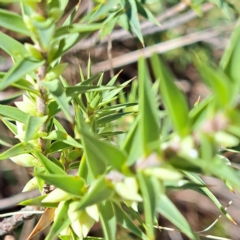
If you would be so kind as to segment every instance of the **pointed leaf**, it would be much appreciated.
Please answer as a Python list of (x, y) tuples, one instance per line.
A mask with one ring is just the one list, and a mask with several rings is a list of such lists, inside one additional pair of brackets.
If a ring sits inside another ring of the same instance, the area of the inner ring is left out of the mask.
[(143, 37), (141, 31), (139, 19), (138, 14), (136, 2), (135, 0), (126, 0), (128, 6), (126, 6), (127, 11), (126, 12), (130, 24), (132, 29), (133, 29), (143, 46), (144, 46), (144, 42)]
[(20, 59), (29, 55), (29, 54), (23, 45), (14, 39), (7, 35), (2, 32), (0, 32), (0, 40), (1, 38), (0, 44), (0, 48), (1, 48), (13, 58), (14, 60), (19, 59)]
[(39, 129), (47, 119), (49, 117), (47, 116), (41, 117), (29, 116), (29, 117), (26, 124), (25, 135), (24, 141), (27, 142), (33, 138), (35, 134), (37, 134)]
[(60, 81), (56, 79), (49, 82), (44, 82), (43, 84), (50, 92), (53, 96), (56, 101), (62, 110), (69, 121), (72, 122), (72, 117), (70, 111), (69, 105), (68, 103), (69, 99), (68, 99), (66, 94), (65, 89), (62, 85)]
[(28, 206), (35, 206), (51, 208), (56, 208), (58, 205), (58, 203), (54, 203), (42, 202), (43, 199), (46, 198), (47, 195), (42, 195), (44, 196), (38, 196), (38, 197), (25, 200), (19, 203), (19, 205)]
[(65, 171), (46, 157), (40, 152), (39, 151), (35, 151), (34, 154), (36, 157), (41, 163), (48, 173), (53, 174), (59, 174), (66, 175)]
[(50, 174), (46, 175), (42, 174), (38, 174), (35, 176), (39, 177), (48, 183), (49, 183), (61, 189), (66, 192), (78, 197), (82, 197), (83, 196), (83, 192), (85, 189), (85, 181), (81, 178), (77, 176), (72, 176), (64, 174)]
[(66, 201), (64, 202), (60, 202), (57, 209), (55, 211), (55, 215), (54, 222), (49, 231), (47, 236), (46, 236), (45, 240), (51, 240), (56, 238), (61, 232), (63, 230), (70, 225), (70, 220), (67, 213), (68, 211), (70, 201)]
[(15, 145), (9, 149), (4, 152), (0, 154), (0, 160), (4, 160), (24, 153), (29, 153), (33, 151), (34, 149), (32, 145), (28, 143), (19, 143)]
[(98, 207), (100, 214), (100, 220), (103, 230), (105, 239), (108, 240), (110, 240), (115, 239), (116, 233), (116, 217), (113, 205), (114, 204), (110, 201), (106, 201), (99, 204), (98, 203)]
[(186, 135), (189, 131), (188, 107), (188, 106), (185, 98), (181, 92), (174, 83), (173, 78), (170, 73), (160, 60), (158, 56), (155, 53), (151, 58), (151, 62), (154, 72), (155, 77), (160, 81), (160, 89), (162, 98), (164, 103), (172, 122), (173, 126), (180, 136), (182, 136)]
[[(21, 16), (16, 14), (12, 12), (1, 9), (0, 10), (0, 26), (13, 31), (26, 35), (30, 36), (30, 32), (27, 28)], [(8, 0), (7, 2), (9, 2)]]
[(123, 171), (124, 165), (126, 161), (126, 156), (123, 151), (122, 151), (115, 146), (110, 144), (107, 142), (99, 140), (97, 137), (91, 134), (87, 131), (81, 130), (82, 136), (82, 140), (84, 143), (86, 153), (87, 157), (89, 152), (90, 153), (96, 155), (96, 157), (95, 157), (116, 169), (120, 171)]
[(175, 206), (167, 196), (163, 194), (160, 194), (158, 198), (157, 205), (157, 211), (165, 217), (175, 225), (192, 240), (199, 239), (191, 229), (187, 221), (186, 220)]
[(159, 122), (157, 115), (158, 115), (157, 110), (158, 109), (155, 103), (153, 94), (151, 91), (149, 76), (146, 71), (146, 66), (143, 58), (139, 58), (139, 67), (138, 65), (139, 72), (139, 100), (140, 120), (139, 125), (140, 129), (142, 142), (142, 146), (144, 150), (144, 154), (146, 155), (150, 154), (153, 149), (151, 149), (153, 142), (158, 148), (159, 146), (159, 126), (158, 122)]
[(34, 70), (43, 65), (44, 61), (37, 61), (33, 59), (29, 58), (25, 58), (15, 64), (1, 80), (0, 83), (0, 89), (2, 90), (14, 83), (21, 79), (23, 76), (24, 78), (26, 74), (30, 73)]
[(114, 193), (113, 189), (109, 186), (109, 184), (105, 178), (106, 177), (102, 177), (100, 178), (99, 178), (93, 182), (92, 183), (89, 189), (85, 195), (84, 195), (80, 201), (73, 210), (77, 210), (76, 211), (85, 209), (87, 207), (92, 205), (97, 204), (108, 199), (112, 197)]
[(69, 135), (66, 133), (61, 131), (55, 130), (51, 132), (50, 132), (48, 136), (42, 138), (44, 139), (48, 139), (62, 141), (64, 143), (77, 148), (82, 148), (82, 145)]
[(27, 114), (24, 112), (23, 112), (15, 107), (10, 106), (0, 105), (0, 115), (2, 115), (2, 116), (10, 118), (11, 120), (15, 120), (23, 123), (26, 123), (28, 118), (28, 114)]
[(146, 228), (147, 235), (149, 239), (154, 239), (154, 228), (153, 230), (155, 216), (156, 214), (157, 202), (157, 198), (159, 193), (160, 185), (157, 179), (153, 177), (147, 176), (145, 176), (142, 172), (138, 172), (137, 175), (139, 181), (140, 187), (142, 194), (144, 209), (144, 214), (145, 218)]
[(128, 230), (132, 233), (139, 237), (141, 239), (146, 240), (147, 238), (146, 236), (140, 228), (136, 226), (136, 225), (132, 220), (126, 213), (127, 212), (123, 211), (121, 207), (114, 203), (114, 207), (117, 220), (118, 224), (119, 224), (123, 227)]

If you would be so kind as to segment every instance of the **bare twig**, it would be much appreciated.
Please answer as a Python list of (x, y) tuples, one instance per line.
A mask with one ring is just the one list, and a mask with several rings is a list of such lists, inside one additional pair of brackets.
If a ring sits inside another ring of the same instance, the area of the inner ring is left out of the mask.
[(22, 192), (11, 197), (0, 200), (0, 210), (11, 208), (15, 205), (22, 201), (23, 201), (30, 198), (36, 197), (40, 195), (39, 190), (35, 190), (27, 192)]
[[(19, 211), (19, 214), (11, 216), (12, 217), (6, 218), (1, 222), (0, 223), (0, 236), (6, 235), (6, 234), (10, 233), (20, 225), (26, 220), (32, 219), (35, 215), (36, 214), (30, 213), (26, 213), (26, 212), (31, 211), (31, 212), (34, 211), (38, 210), (38, 207), (32, 206), (27, 206), (23, 208)], [(21, 214), (21, 212), (24, 212), (24, 213)]]
[[(119, 56), (112, 59), (112, 64), (114, 68), (118, 68), (137, 61), (141, 55), (147, 58), (151, 56), (154, 53), (162, 53), (181, 47), (195, 43), (201, 41), (212, 38), (217, 36), (223, 32), (232, 28), (233, 24), (230, 25), (222, 26), (221, 29), (217, 28), (212, 28), (201, 31), (194, 33), (189, 34), (182, 37), (171, 40), (148, 47), (138, 50)], [(92, 66), (92, 72), (93, 74), (104, 70), (109, 70), (110, 68), (109, 62), (108, 60), (96, 64)], [(86, 72), (85, 68), (83, 71)]]

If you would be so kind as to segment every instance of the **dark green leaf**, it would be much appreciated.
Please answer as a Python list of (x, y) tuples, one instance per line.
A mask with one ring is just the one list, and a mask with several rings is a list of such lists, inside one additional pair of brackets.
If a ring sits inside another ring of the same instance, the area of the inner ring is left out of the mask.
[(35, 176), (39, 177), (48, 183), (53, 185), (58, 188), (59, 188), (68, 193), (78, 197), (82, 197), (85, 190), (85, 181), (81, 178), (77, 176), (73, 176), (64, 174), (59, 174), (53, 173), (55, 174), (50, 174), (46, 175), (42, 174), (38, 174)]
[(34, 149), (32, 145), (28, 143), (19, 143), (15, 145), (9, 149), (4, 152), (0, 154), (0, 160), (4, 160), (9, 158), (12, 157), (25, 153), (29, 153), (33, 151)]
[(146, 240), (147, 238), (146, 236), (140, 228), (136, 226), (136, 225), (132, 220), (126, 213), (126, 212), (122, 210), (122, 209), (119, 205), (115, 204), (114, 203), (114, 207), (117, 219), (118, 224), (119, 224), (123, 227), (128, 230), (132, 233), (133, 233), (141, 239), (142, 239)]
[(159, 148), (159, 122), (158, 115), (157, 111), (158, 109), (154, 100), (154, 96), (151, 90), (149, 75), (147, 73), (146, 66), (143, 58), (140, 58), (138, 67), (139, 71), (139, 97), (140, 115), (140, 119), (139, 124), (142, 142), (142, 147), (144, 151), (145, 156), (149, 155), (154, 149), (152, 149), (152, 145), (155, 144), (157, 148), (158, 146)]
[(105, 239), (108, 240), (110, 240), (115, 239), (116, 233), (116, 226), (117, 220), (116, 222), (116, 217), (113, 205), (114, 204), (110, 201), (106, 201), (99, 204), (98, 203), (98, 207), (100, 214), (100, 220), (103, 230)]
[(48, 116), (40, 117), (33, 116), (29, 116), (27, 120), (25, 131), (25, 136), (24, 141), (27, 142), (32, 139), (33, 139), (34, 135), (36, 135), (37, 134), (39, 129), (44, 123), (47, 120)]
[(65, 171), (46, 157), (40, 152), (36, 150), (34, 153), (34, 154), (38, 160), (42, 163), (43, 167), (45, 168), (48, 173), (53, 174), (59, 174), (66, 175)]
[(157, 204), (157, 211), (165, 217), (175, 225), (192, 240), (199, 239), (196, 234), (192, 231), (187, 221), (186, 220), (175, 206), (167, 196), (163, 194), (159, 194)]
[(57, 213), (56, 218), (55, 216), (54, 222), (49, 231), (47, 236), (46, 236), (45, 240), (51, 240), (56, 238), (60, 233), (63, 230), (70, 224), (70, 220), (68, 216), (68, 212), (69, 206), (70, 201), (66, 201), (64, 202), (60, 202), (57, 209), (56, 208)]
[[(25, 24), (21, 16), (16, 14), (12, 12), (1, 9), (0, 10), (0, 26), (13, 31), (26, 35), (30, 36), (30, 33)], [(9, 4), (9, 1), (5, 1), (8, 2)]]
[(43, 207), (52, 208), (56, 208), (58, 205), (58, 203), (54, 203), (42, 202), (42, 200), (48, 195), (42, 195), (44, 196), (39, 196), (35, 198), (25, 200), (19, 203), (19, 205), (30, 206), (36, 206)]
[(151, 58), (151, 62), (154, 72), (155, 77), (160, 81), (160, 86), (161, 94), (163, 101), (171, 119), (173, 125), (178, 134), (182, 136), (186, 135), (189, 131), (188, 105), (186, 100), (182, 93), (181, 92), (174, 83), (173, 78), (170, 73), (160, 60), (158, 56), (155, 53)]
[(33, 59), (29, 58), (24, 58), (13, 66), (3, 78), (1, 79), (0, 84), (0, 89), (2, 90), (19, 80), (27, 74), (31, 73), (31, 72), (39, 67), (44, 64), (44, 61), (37, 61)]
[(62, 110), (69, 121), (72, 122), (72, 117), (70, 113), (70, 108), (68, 103), (69, 99), (68, 99), (66, 94), (65, 89), (62, 85), (60, 81), (56, 79), (49, 82), (44, 82), (43, 84), (50, 92), (53, 96), (56, 101), (59, 105)]
[[(0, 40), (1, 38), (0, 44), (0, 48), (1, 48), (13, 58), (14, 60), (21, 59), (24, 57), (28, 56), (29, 54), (23, 45), (19, 42), (15, 40), (9, 36), (5, 34), (2, 32), (0, 32)], [(0, 14), (1, 17), (1, 13)], [(1, 12), (1, 9), (0, 11)]]

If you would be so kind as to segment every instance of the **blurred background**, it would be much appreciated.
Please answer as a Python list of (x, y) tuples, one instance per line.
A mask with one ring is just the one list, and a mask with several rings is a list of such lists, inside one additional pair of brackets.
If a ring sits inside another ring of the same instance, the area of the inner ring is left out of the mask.
[[(148, 54), (158, 52), (167, 62), (177, 81), (178, 85), (187, 96), (191, 107), (199, 98), (203, 99), (210, 93), (202, 82), (192, 62), (193, 53), (218, 65), (240, 13), (240, 0), (223, 1), (219, 0), (206, 1), (202, 0), (187, 0), (183, 1), (173, 0), (147, 0), (146, 5), (159, 21), (160, 27), (141, 18), (141, 27), (145, 43), (144, 52)], [(143, 46), (135, 36), (117, 26), (110, 36), (100, 39), (96, 32), (80, 42), (64, 56), (63, 61), (69, 63), (64, 76), (72, 85), (80, 81), (79, 72), (79, 65), (86, 72), (87, 62), (90, 54), (92, 63), (92, 74), (105, 70), (105, 78), (106, 82), (115, 74), (122, 70), (117, 81), (122, 83), (138, 75), (137, 61), (143, 50)], [(22, 209), (15, 204), (30, 196), (35, 197), (38, 192), (20, 193), (31, 175), (31, 169), (21, 167), (10, 161), (0, 161), (0, 208), (1, 214)], [(221, 214), (215, 205), (204, 196), (191, 190), (183, 190), (181, 191), (169, 191), (169, 196), (181, 211), (195, 231), (200, 231), (209, 227)], [(238, 226), (229, 221), (226, 217), (222, 216), (214, 226), (208, 231), (202, 233), (202, 239), (216, 239), (206, 235), (222, 236), (217, 239), (240, 239), (240, 195), (229, 191), (223, 182), (210, 177), (203, 178), (211, 190), (225, 207), (232, 201), (228, 210)], [(172, 231), (173, 226), (165, 219), (160, 216), (158, 225), (169, 229), (157, 229), (157, 239), (168, 240), (188, 239), (177, 231)], [(37, 221), (38, 217), (27, 221), (15, 231), (16, 239), (25, 240)], [(94, 1), (83, 0), (77, 14), (76, 22), (85, 14), (94, 7)], [(0, 49), (0, 71), (4, 72), (11, 68), (13, 61)], [(138, 239), (119, 228), (117, 239)], [(4, 100), (7, 96), (11, 96), (15, 92), (15, 88), (9, 88), (5, 91), (0, 93), (0, 101)], [(19, 35), (0, 28), (0, 30), (6, 32), (22, 43), (31, 41)], [(5, 141), (4, 136), (12, 136), (4, 126), (0, 124), (0, 134), (1, 142)], [(16, 12), (20, 11), (18, 4), (1, 5), (0, 7)], [(239, 155), (233, 153), (226, 156), (234, 163), (240, 163)], [(92, 237), (102, 231), (100, 226), (96, 225), (91, 233)], [(71, 0), (68, 6), (69, 10), (79, 1)], [(34, 239), (44, 239), (44, 232)], [(130, 94), (130, 87), (126, 89), (126, 94)], [(1, 144), (1, 152), (6, 144)]]

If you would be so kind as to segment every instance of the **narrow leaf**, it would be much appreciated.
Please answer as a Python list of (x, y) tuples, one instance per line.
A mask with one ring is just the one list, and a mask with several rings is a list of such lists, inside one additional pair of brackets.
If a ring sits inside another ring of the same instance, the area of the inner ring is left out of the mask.
[(66, 201), (64, 202), (60, 202), (57, 209), (56, 210), (55, 215), (57, 216), (54, 218), (54, 222), (50, 229), (47, 236), (46, 236), (45, 240), (51, 240), (56, 238), (60, 233), (63, 230), (70, 224), (70, 220), (67, 213), (68, 213), (68, 209), (70, 201)]
[(25, 132), (25, 136), (24, 141), (27, 142), (33, 138), (35, 134), (36, 135), (37, 134), (39, 129), (47, 119), (48, 117), (49, 116), (39, 117), (33, 116), (29, 116), (27, 120)]
[(163, 194), (160, 194), (158, 198), (157, 205), (157, 211), (165, 217), (175, 225), (192, 240), (199, 239), (196, 234), (192, 231), (187, 221), (186, 220), (175, 206), (167, 196)]
[(15, 145), (9, 149), (4, 152), (0, 154), (0, 160), (4, 160), (24, 153), (29, 153), (33, 151), (34, 149), (32, 145), (28, 143), (19, 143)]
[(160, 81), (160, 87), (161, 95), (163, 99), (163, 101), (171, 119), (173, 126), (180, 136), (182, 136), (186, 135), (189, 131), (188, 107), (188, 106), (185, 98), (181, 92), (174, 83), (173, 78), (170, 73), (160, 60), (158, 56), (155, 53), (151, 58), (151, 62), (154, 72), (155, 77)]
[(70, 112), (69, 103), (68, 105), (69, 98), (68, 100), (67, 96), (65, 92), (65, 88), (62, 85), (60, 81), (56, 79), (49, 82), (44, 82), (43, 84), (50, 92), (53, 96), (56, 101), (59, 105), (61, 109), (69, 121), (72, 122), (72, 117)]
[(2, 116), (10, 118), (11, 120), (15, 120), (20, 122), (22, 123), (26, 123), (28, 118), (28, 114), (27, 114), (24, 112), (23, 112), (15, 107), (10, 106), (0, 105), (0, 115), (2, 115)]
[(46, 175), (42, 174), (38, 174), (35, 176), (39, 177), (48, 183), (53, 185), (61, 189), (66, 192), (78, 197), (82, 197), (85, 189), (85, 181), (81, 178), (77, 176), (72, 176), (64, 174), (58, 174), (54, 173), (56, 174), (50, 174)]
[(30, 58), (24, 58), (13, 66), (3, 78), (1, 79), (0, 84), (0, 90), (2, 90), (14, 83), (21, 79), (23, 77), (25, 77), (25, 75), (30, 73), (34, 70), (43, 65), (44, 61), (40, 61), (40, 62)]
[(34, 154), (36, 157), (41, 163), (48, 173), (53, 174), (59, 174), (66, 175), (65, 171), (46, 157), (40, 152), (36, 150), (35, 150)]
[(113, 205), (111, 201), (106, 201), (99, 204), (98, 203), (98, 207), (100, 214), (100, 220), (103, 230), (105, 239), (108, 240), (110, 240), (115, 239), (116, 233), (116, 217)]
[(143, 58), (140, 58), (138, 67), (139, 71), (139, 95), (140, 119), (139, 125), (140, 129), (142, 142), (142, 146), (144, 150), (144, 153), (146, 156), (150, 154), (152, 150), (156, 150), (155, 149), (151, 149), (154, 142), (158, 148), (159, 146), (159, 126), (158, 122), (159, 122), (157, 115), (158, 115), (157, 110), (158, 109), (154, 100), (154, 97), (152, 92), (151, 91), (149, 76), (146, 71), (146, 66)]
[[(16, 14), (12, 12), (1, 9), (0, 10), (0, 26), (13, 31), (26, 35), (30, 36), (30, 33), (25, 24), (21, 16)], [(7, 2), (9, 2), (8, 0)]]

